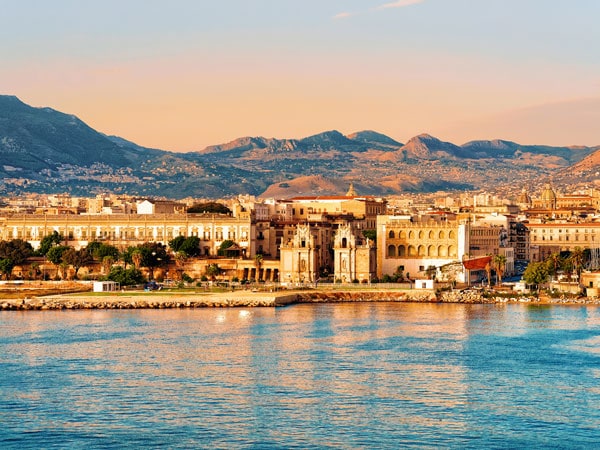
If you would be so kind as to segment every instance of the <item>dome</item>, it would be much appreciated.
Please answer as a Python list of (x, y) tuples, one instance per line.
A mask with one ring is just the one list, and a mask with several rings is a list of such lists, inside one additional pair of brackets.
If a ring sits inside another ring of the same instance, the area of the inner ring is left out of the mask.
[(555, 193), (549, 184), (546, 184), (541, 196), (541, 202), (543, 207), (549, 209), (556, 209), (556, 200), (557, 198)]
[(556, 195), (549, 184), (548, 185), (547, 183), (541, 196), (542, 201), (546, 202), (549, 201), (555, 201), (556, 199)]

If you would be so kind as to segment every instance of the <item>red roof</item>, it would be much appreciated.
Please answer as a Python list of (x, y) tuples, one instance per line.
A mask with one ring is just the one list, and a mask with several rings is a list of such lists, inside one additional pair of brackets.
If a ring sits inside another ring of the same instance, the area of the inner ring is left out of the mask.
[(483, 256), (481, 257), (471, 258), (462, 261), (464, 267), (468, 270), (478, 270), (485, 269), (490, 262), (493, 256)]

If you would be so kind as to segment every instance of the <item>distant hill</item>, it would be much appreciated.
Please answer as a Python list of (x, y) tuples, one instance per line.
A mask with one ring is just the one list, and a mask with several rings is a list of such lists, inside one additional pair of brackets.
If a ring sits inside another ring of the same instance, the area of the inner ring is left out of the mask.
[(120, 137), (99, 133), (74, 116), (46, 108), (33, 108), (13, 96), (0, 96), (0, 194), (69, 192), (78, 195), (93, 195), (99, 192), (109, 192), (182, 198), (189, 196), (210, 198), (247, 193), (257, 195), (289, 197), (301, 194), (344, 194), (352, 181), (360, 194), (391, 195), (406, 192), (422, 192), (513, 188), (544, 182), (549, 179), (572, 183), (591, 178), (600, 168), (596, 152), (600, 147), (562, 147), (522, 145), (505, 140), (480, 140), (457, 145), (426, 134), (415, 136), (404, 144), (376, 131), (366, 130), (346, 135), (333, 130), (298, 139), (245, 137), (194, 152), (177, 153), (143, 147)]

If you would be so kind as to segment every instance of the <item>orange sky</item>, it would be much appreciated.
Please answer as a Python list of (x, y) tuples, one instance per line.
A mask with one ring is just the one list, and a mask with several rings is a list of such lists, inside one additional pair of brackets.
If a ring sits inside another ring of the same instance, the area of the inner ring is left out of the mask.
[(600, 12), (600, 5), (576, 1), (566, 6), (540, 0), (492, 2), (485, 8), (458, 1), (429, 0), (391, 3), (358, 0), (322, 2), (310, 0), (303, 2), (259, 3), (261, 10), (237, 0), (218, 3), (177, 1), (167, 7), (160, 2), (133, 0), (120, 8), (121, 14), (115, 19), (116, 1), (108, 0), (105, 8), (59, 0), (53, 5), (54, 22), (43, 21), (50, 5), (27, 9), (28, 3), (10, 6), (0, 21), (0, 36), (7, 45), (0, 52), (3, 63), (0, 80), (5, 94), (13, 94), (32, 106), (45, 106), (76, 115), (100, 132), (115, 134), (145, 146), (176, 151), (196, 150), (247, 135), (286, 138), (298, 138), (332, 129), (347, 133), (371, 128), (403, 142), (423, 132), (460, 144), (472, 139), (501, 138), (528, 144), (568, 145), (573, 144), (600, 145), (600, 57), (586, 50), (592, 42), (600, 42), (600, 35), (590, 16)]

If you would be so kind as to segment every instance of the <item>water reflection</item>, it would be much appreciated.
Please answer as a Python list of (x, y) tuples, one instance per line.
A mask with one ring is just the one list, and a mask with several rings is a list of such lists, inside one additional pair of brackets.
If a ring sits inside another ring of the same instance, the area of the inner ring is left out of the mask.
[(550, 308), (519, 305), (364, 304), (298, 305), (289, 308), (105, 311), (92, 310), (57, 312), (0, 313), (0, 421), (6, 425), (0, 433), (0, 444), (20, 442), (60, 445), (67, 436), (80, 447), (92, 442), (100, 446), (116, 445), (185, 447), (196, 446), (229, 448), (242, 446), (281, 447), (355, 447), (442, 446), (536, 446), (553, 443), (557, 437), (582, 446), (596, 439), (592, 431), (600, 425), (600, 393), (597, 388), (600, 321), (598, 310), (590, 308)]

